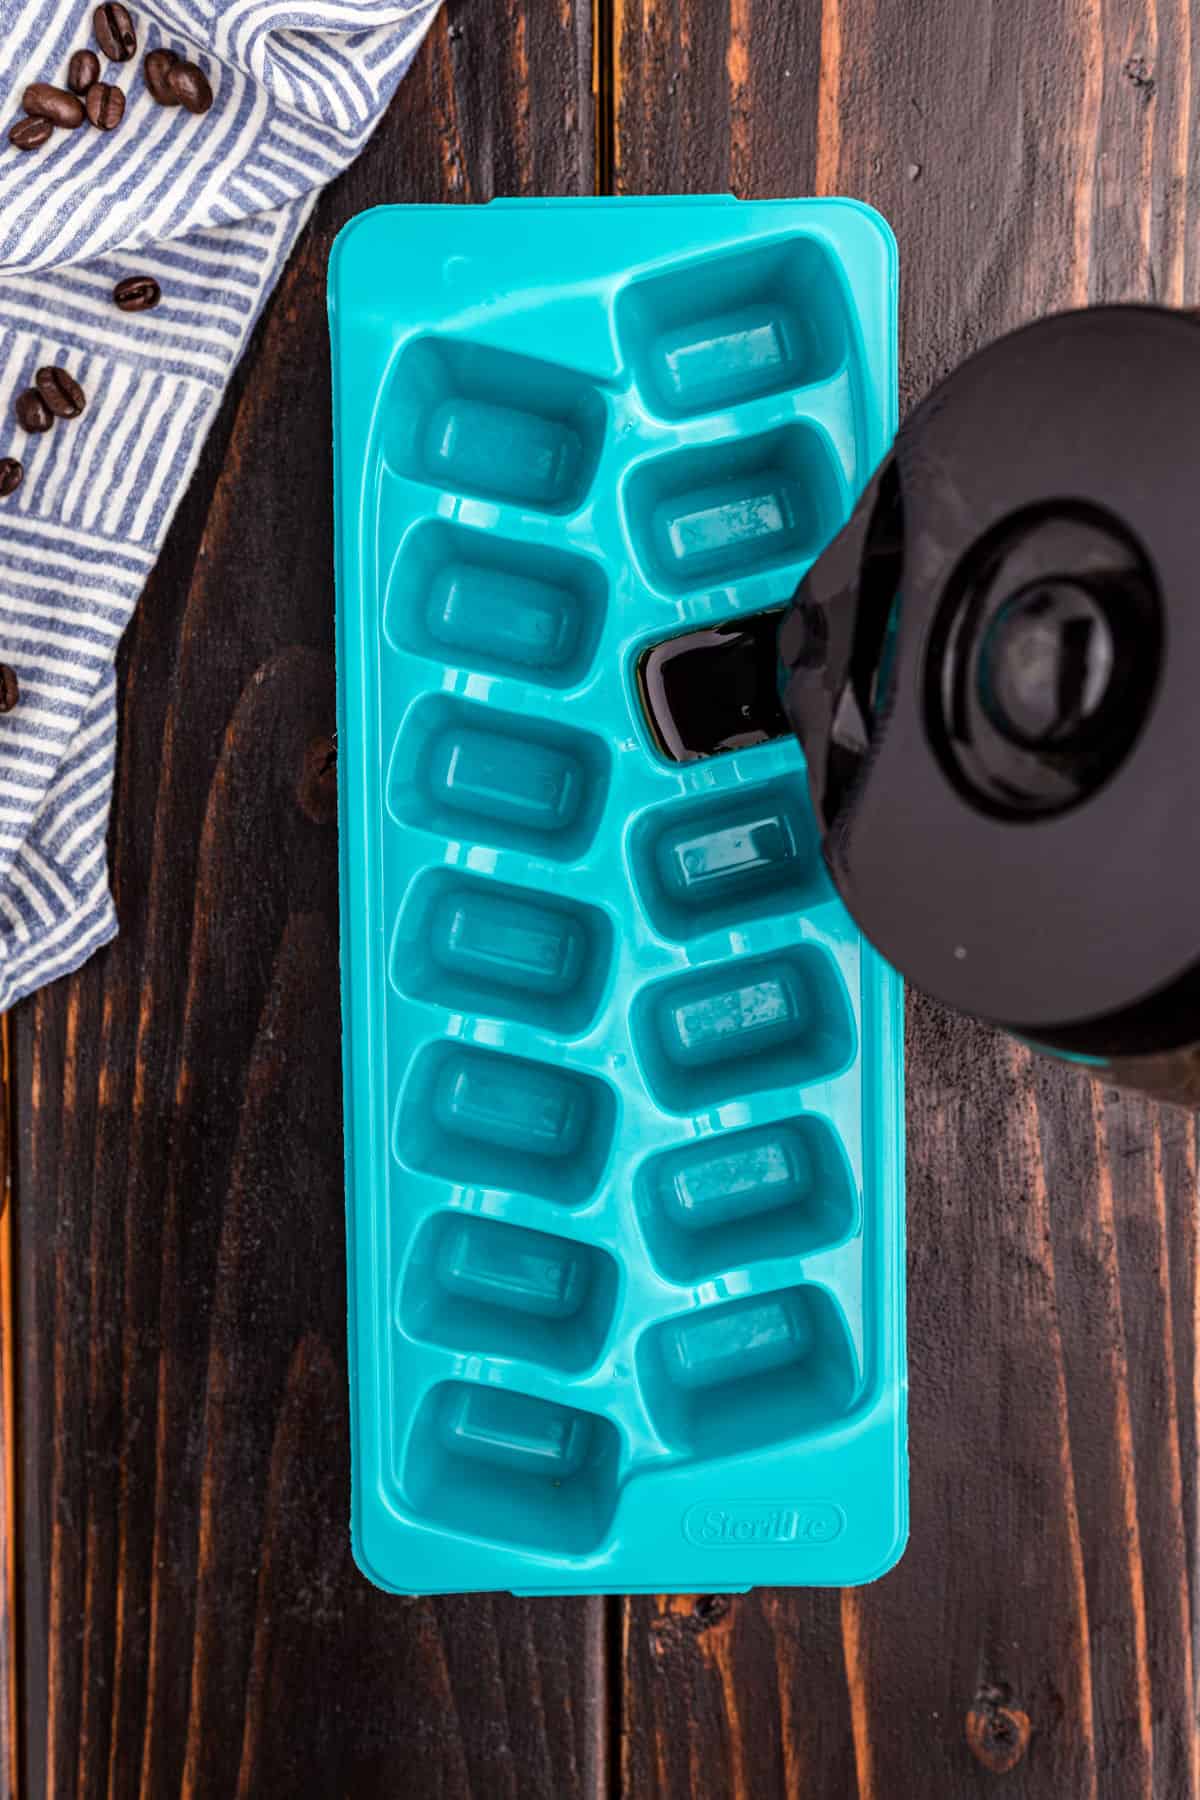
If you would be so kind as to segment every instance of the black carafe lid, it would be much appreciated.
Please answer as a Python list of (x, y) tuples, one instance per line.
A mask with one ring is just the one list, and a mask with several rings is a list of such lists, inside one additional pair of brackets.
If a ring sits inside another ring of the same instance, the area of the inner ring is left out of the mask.
[(1105, 307), (1048, 319), (1001, 340), (961, 365), (910, 417), (846, 527), (803, 581), (780, 634), (784, 708), (807, 753), (810, 785), (832, 875), (862, 930), (906, 977), (944, 1002), (1062, 1051), (1105, 1057), (1144, 1054), (1200, 1039), (1200, 457), (1200, 327), (1188, 316), (1148, 307)]

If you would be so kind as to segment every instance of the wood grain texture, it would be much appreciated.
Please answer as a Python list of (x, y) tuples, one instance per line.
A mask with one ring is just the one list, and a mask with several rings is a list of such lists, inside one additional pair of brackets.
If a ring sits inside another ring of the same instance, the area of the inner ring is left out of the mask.
[(15, 1373), (18, 1342), (16, 1327), (11, 1192), (11, 1089), (10, 1076), (11, 1028), (9, 1018), (0, 1019), (0, 1794), (9, 1800), (18, 1792), (19, 1707), (18, 1694), (19, 1639), (16, 1605), (16, 1557), (17, 1531)]
[[(1194, 1119), (1102, 1090), (912, 996), (908, 1013), (912, 1538), (899, 1569), (865, 1591), (627, 1602), (623, 1630), (622, 1788), (632, 1795), (970, 1796), (998, 1791), (1037, 1799), (1194, 1800), (1198, 1786), (1196, 1710), (1197, 1141)], [(1186, 2), (1146, 8), (1130, 0), (915, 5), (881, 0), (614, 0), (612, 178), (618, 192), (695, 187), (758, 195), (847, 192), (876, 204), (895, 225), (902, 254), (902, 406), (907, 408), (970, 349), (1030, 317), (1091, 299), (1197, 300), (1197, 175), (1200, 48)]]
[(493, 193), (592, 187), (589, 17), (516, 0), (473, 0), (441, 17), (386, 121), (354, 169), (323, 200), (246, 356), (122, 651), (122, 705), (112, 864), (123, 933), (111, 950), (16, 1013), (16, 1200), (21, 1362), (21, 1555), (25, 1792), (30, 1795), (394, 1795), (565, 1796), (597, 1793), (605, 1782), (605, 1670), (602, 1604), (491, 1599), (412, 1603), (380, 1596), (353, 1570), (349, 1551), (343, 1197), (337, 971), (336, 848), (329, 742), (334, 723), (329, 408), (323, 274), (333, 233), (354, 211), (384, 200), (486, 199)]

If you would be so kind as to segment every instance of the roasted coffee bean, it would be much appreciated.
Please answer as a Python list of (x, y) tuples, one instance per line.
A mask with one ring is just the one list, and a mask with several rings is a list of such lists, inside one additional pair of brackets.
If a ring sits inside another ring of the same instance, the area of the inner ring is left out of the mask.
[(158, 282), (151, 276), (142, 275), (127, 277), (118, 282), (113, 291), (113, 299), (119, 309), (129, 312), (140, 312), (152, 308), (158, 304), (161, 298), (161, 290)]
[(0, 663), (0, 713), (10, 712), (17, 705), (19, 698), (19, 684), (15, 671), (8, 665)]
[(74, 129), (84, 122), (84, 108), (80, 99), (74, 94), (46, 83), (37, 82), (26, 87), (23, 97), (24, 109), (30, 116), (48, 120), (55, 125), (68, 129)]
[(79, 96), (85, 95), (89, 87), (99, 79), (100, 65), (98, 57), (89, 49), (82, 49), (73, 53), (68, 67), (67, 86), (75, 94)]
[(125, 107), (125, 96), (121, 89), (113, 85), (97, 82), (88, 90), (85, 101), (87, 115), (92, 124), (102, 130), (111, 130), (121, 123)]
[(43, 397), (36, 388), (28, 388), (19, 394), (15, 403), (15, 411), (18, 422), (26, 431), (33, 433), (44, 433), (52, 428), (54, 417)]
[(22, 463), (14, 457), (0, 457), (0, 498), (8, 497), (20, 486), (24, 472)]
[(146, 85), (154, 101), (165, 106), (175, 106), (180, 104), (180, 98), (171, 91), (167, 79), (170, 70), (179, 60), (174, 52), (163, 48), (158, 48), (149, 52), (144, 59), (143, 70)]
[(31, 151), (39, 147), (49, 139), (55, 129), (50, 119), (26, 117), (14, 123), (8, 133), (9, 141), (16, 147), (24, 151)]
[(82, 411), (86, 403), (86, 397), (82, 388), (66, 369), (59, 366), (45, 366), (38, 369), (35, 376), (35, 384), (38, 393), (52, 414), (59, 418), (76, 418)]
[(124, 62), (132, 59), (137, 50), (137, 39), (131, 16), (126, 7), (120, 4), (106, 4), (97, 7), (93, 15), (93, 27), (96, 39), (104, 56), (113, 61)]
[(199, 67), (193, 63), (185, 61), (176, 61), (166, 74), (166, 83), (171, 93), (190, 113), (199, 114), (206, 112), (212, 106), (213, 94), (207, 78)]

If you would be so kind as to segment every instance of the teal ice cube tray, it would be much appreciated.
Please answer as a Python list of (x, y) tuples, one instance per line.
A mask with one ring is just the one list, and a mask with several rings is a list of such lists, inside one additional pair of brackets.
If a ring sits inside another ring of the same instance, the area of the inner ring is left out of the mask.
[(860, 938), (824, 873), (795, 742), (776, 742), (681, 767), (659, 756), (638, 702), (639, 653), (671, 633), (781, 603), (844, 517), (895, 430), (895, 249), (889, 230), (869, 209), (844, 201), (751, 202), (707, 198), (382, 208), (352, 221), (336, 243), (329, 274), (335, 381), (342, 942), (355, 1555), (371, 1579), (401, 1593), (498, 1589), (540, 1594), (864, 1582), (895, 1561), (906, 1533), (901, 987)]

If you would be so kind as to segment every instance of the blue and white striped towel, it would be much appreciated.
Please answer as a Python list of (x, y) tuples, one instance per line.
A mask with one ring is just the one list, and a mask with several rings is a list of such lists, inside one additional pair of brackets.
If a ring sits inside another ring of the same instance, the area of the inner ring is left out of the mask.
[[(159, 550), (228, 378), (320, 188), (352, 160), (364, 143), (432, 20), (439, 0), (130, 0), (139, 40), (136, 59), (101, 71), (127, 94), (123, 123), (107, 134), (85, 125), (25, 154), (0, 137), (0, 451), (25, 463), (24, 483), (0, 505), (0, 659), (16, 669), (20, 706), (0, 720), (0, 1009), (80, 963), (117, 932), (106, 869), (106, 831), (115, 757), (114, 650)], [(0, 0), (0, 124), (7, 132), (28, 81), (64, 83), (70, 54), (94, 43), (91, 0)], [(82, 417), (31, 437), (16, 424), (12, 401), (44, 364), (61, 364), (80, 381), (89, 399)], [(160, 44), (202, 66), (216, 98), (205, 116), (155, 105), (144, 85), (141, 58)], [(122, 314), (110, 299), (115, 281), (134, 272), (153, 275), (162, 286), (163, 302), (147, 314)]]

